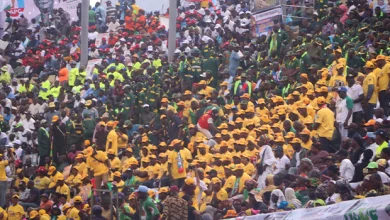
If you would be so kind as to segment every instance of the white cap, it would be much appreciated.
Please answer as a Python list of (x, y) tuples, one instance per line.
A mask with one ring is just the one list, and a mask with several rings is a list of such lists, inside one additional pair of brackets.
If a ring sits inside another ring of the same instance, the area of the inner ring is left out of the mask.
[(241, 15), (245, 13), (242, 11), (238, 13), (240, 14), (238, 15)]
[(204, 78), (206, 77), (206, 72), (203, 72), (203, 73), (199, 75)]
[(13, 144), (16, 144), (21, 145), (23, 143), (19, 140), (15, 140), (14, 142), (13, 140)]
[(204, 22), (208, 23), (211, 23), (211, 19), (208, 19)]
[(314, 10), (313, 15), (317, 15), (318, 17), (318, 13), (319, 12), (315, 11)]
[(92, 101), (97, 102), (97, 99), (95, 98), (93, 98)]
[(181, 43), (185, 44), (189, 44), (189, 41), (187, 40), (185, 40)]
[(248, 10), (247, 12), (246, 10), (246, 14), (250, 14), (252, 13)]
[(141, 107), (146, 108), (144, 107), (149, 107), (149, 105), (147, 104), (145, 104)]
[(176, 49), (174, 52), (175, 54), (180, 53), (181, 53), (181, 50), (180, 49)]
[(148, 50), (147, 48), (148, 51), (153, 51), (153, 46), (148, 46)]
[(223, 22), (229, 21), (227, 20), (230, 19), (226, 16), (223, 18)]
[(122, 42), (126, 42), (127, 41), (123, 38), (120, 38), (121, 43)]
[(220, 24), (216, 24), (215, 27), (216, 29), (221, 28), (221, 25)]

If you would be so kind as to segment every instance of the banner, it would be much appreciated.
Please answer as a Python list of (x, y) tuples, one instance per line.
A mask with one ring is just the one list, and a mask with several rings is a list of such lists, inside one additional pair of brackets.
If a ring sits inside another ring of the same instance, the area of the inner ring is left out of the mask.
[(270, 213), (266, 214), (262, 214), (250, 216), (238, 217), (233, 219), (244, 220), (265, 220), (263, 219), (272, 220), (281, 220), (279, 219), (288, 220), (379, 220), (390, 219), (390, 195), (384, 195), (386, 196), (371, 197), (363, 199), (357, 200), (352, 200), (338, 203), (326, 206), (322, 206), (313, 208), (303, 208), (290, 211)]
[(89, 60), (86, 68), (87, 76), (86, 78), (88, 79), (92, 79), (93, 72), (94, 70), (94, 66), (97, 64), (101, 64), (102, 60), (103, 59), (92, 59), (94, 60)]
[(272, 9), (268, 11), (256, 14), (253, 15), (254, 19), (256, 23), (255, 24), (253, 28), (252, 26), (252, 36), (261, 37), (259, 36), (264, 35), (268, 36), (268, 35), (272, 30), (272, 28), (274, 24), (274, 20), (280, 20), (282, 14), (282, 10), (279, 6), (279, 8)]
[(275, 7), (280, 5), (280, 0), (254, 0), (254, 8), (253, 6), (252, 12), (258, 12), (268, 10), (271, 8)]
[[(53, 9), (57, 9), (62, 8), (70, 14), (71, 20), (78, 20), (77, 13), (77, 6), (82, 0), (11, 0), (9, 5), (4, 7), (4, 11), (9, 12), (12, 18), (18, 19), (22, 13), (29, 21), (34, 18), (40, 21), (44, 18), (51, 17), (53, 12)], [(5, 1), (8, 2), (8, 0)]]

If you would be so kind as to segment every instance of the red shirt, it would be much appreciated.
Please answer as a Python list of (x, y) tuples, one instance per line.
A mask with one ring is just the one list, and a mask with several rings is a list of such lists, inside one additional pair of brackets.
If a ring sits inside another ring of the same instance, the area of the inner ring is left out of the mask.
[(199, 120), (198, 121), (199, 126), (204, 129), (208, 129), (209, 127), (209, 123), (213, 121), (211, 114), (212, 114), (212, 110), (209, 110), (208, 112), (201, 116)]

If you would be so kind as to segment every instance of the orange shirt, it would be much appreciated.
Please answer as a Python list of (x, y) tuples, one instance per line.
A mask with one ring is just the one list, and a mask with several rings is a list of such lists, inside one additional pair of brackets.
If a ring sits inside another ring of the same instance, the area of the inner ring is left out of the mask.
[(68, 80), (69, 70), (67, 68), (63, 68), (59, 70), (58, 74), (59, 82), (62, 82)]
[(135, 27), (137, 31), (139, 28), (144, 28), (146, 24), (146, 17), (143, 15), (142, 15), (137, 18)]
[(118, 38), (116, 37), (109, 37), (108, 41), (108, 45), (112, 46), (115, 45), (115, 44), (118, 40)]
[(125, 19), (125, 28), (130, 30), (131, 29), (135, 28), (134, 27), (134, 21), (132, 16), (126, 16)]

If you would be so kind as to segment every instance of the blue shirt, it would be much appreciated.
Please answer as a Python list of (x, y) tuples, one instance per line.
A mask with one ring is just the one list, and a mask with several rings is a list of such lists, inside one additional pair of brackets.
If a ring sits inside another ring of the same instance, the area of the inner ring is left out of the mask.
[(229, 63), (229, 72), (230, 76), (231, 76), (235, 77), (238, 66), (239, 68), (240, 61), (240, 57), (237, 52), (233, 51), (232, 51), (230, 56)]

